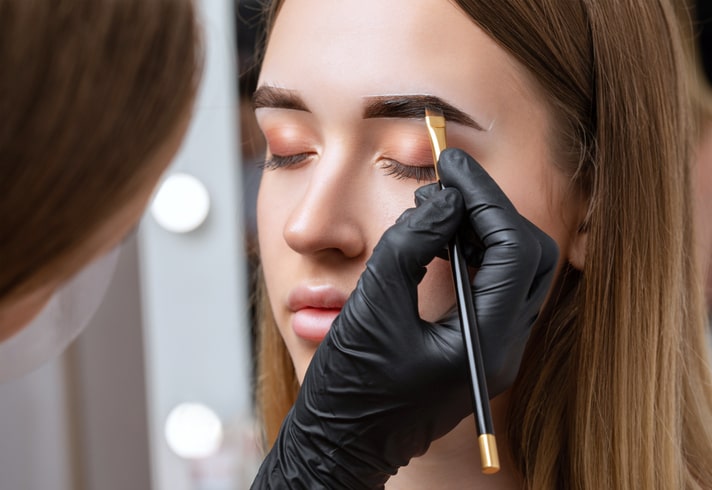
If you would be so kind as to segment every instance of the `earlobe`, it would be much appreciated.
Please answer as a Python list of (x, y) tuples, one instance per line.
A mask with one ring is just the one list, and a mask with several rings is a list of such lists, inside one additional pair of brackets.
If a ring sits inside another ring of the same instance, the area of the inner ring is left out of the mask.
[(588, 230), (588, 226), (581, 225), (577, 230), (569, 245), (568, 254), (567, 254), (569, 263), (576, 269), (583, 272), (585, 262), (587, 246)]

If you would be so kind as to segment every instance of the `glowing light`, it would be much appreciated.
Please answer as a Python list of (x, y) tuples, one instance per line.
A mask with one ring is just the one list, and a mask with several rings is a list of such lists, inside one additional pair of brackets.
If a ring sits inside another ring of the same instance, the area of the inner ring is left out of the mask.
[(195, 230), (206, 220), (210, 207), (210, 198), (207, 190), (200, 180), (191, 175), (183, 173), (176, 173), (166, 178), (156, 194), (151, 205), (151, 214), (161, 227), (175, 233), (185, 233)]
[(207, 406), (197, 403), (185, 403), (177, 406), (169, 413), (165, 425), (165, 438), (171, 450), (181, 457), (189, 459), (205, 458), (215, 453), (221, 445), (223, 437), (223, 428), (219, 417)]

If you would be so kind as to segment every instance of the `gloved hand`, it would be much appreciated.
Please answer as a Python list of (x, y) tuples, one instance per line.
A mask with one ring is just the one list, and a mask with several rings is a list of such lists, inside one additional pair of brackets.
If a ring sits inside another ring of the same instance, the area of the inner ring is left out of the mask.
[(286, 417), (275, 445), (263, 463), (252, 489), (381, 488), (390, 476), (413, 457), (425, 453), (431, 442), (449, 432), (472, 410), (465, 350), (456, 314), (435, 324), (419, 318), (417, 287), (432, 259), (440, 253), (465, 221), (477, 237), (481, 260), (472, 287), (486, 373), (491, 396), (508, 388), (515, 378), (528, 335), (546, 296), (557, 263), (558, 249), (554, 241), (520, 215), (497, 185), (476, 162), (463, 151), (450, 149), (442, 153), (438, 172), (446, 190), (424, 187), (418, 194), (419, 207), (405, 213), (384, 235), (377, 245), (355, 289), (317, 351), (307, 371), (295, 405)]

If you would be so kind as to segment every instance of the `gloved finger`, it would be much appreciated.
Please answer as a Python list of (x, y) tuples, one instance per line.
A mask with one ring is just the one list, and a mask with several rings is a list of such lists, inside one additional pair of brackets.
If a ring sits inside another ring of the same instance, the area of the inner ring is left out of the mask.
[(420, 206), (421, 204), (429, 199), (441, 190), (439, 183), (431, 183), (417, 188), (414, 194), (415, 196), (415, 202), (416, 206)]
[[(487, 372), (487, 384), (490, 397), (496, 396), (510, 387), (516, 377), (527, 340), (548, 292), (555, 272), (558, 259), (558, 250), (556, 243), (529, 221), (523, 220), (541, 248), (541, 257), (528, 290), (524, 297), (517, 299), (516, 288), (511, 288), (503, 281), (501, 291), (489, 290), (486, 299), (478, 300), (478, 296), (482, 296), (482, 284), (488, 281), (494, 281), (493, 276), (498, 275), (490, 269), (476, 275), (473, 288), (475, 292), (475, 302), (479, 309), (476, 313), (480, 325), (479, 334)], [(520, 281), (515, 276), (514, 281)]]
[(414, 212), (415, 212), (415, 208), (409, 208), (404, 211), (403, 211), (401, 215), (397, 218), (395, 223), (397, 224), (408, 220), (410, 215)]
[(461, 195), (454, 189), (437, 193), (420, 207), (408, 211), (404, 219), (398, 221), (386, 231), (374, 249), (373, 253), (366, 266), (366, 270), (361, 279), (373, 277), (377, 281), (384, 282), (392, 285), (395, 281), (403, 286), (407, 285), (415, 289), (425, 273), (425, 266), (430, 263), (438, 251), (443, 248), (454, 235), (463, 217), (464, 208)]
[[(550, 239), (543, 234), (534, 237), (526, 219), (519, 214), (509, 199), (484, 169), (470, 156), (461, 150), (447, 149), (441, 155), (439, 164), (441, 180), (445, 186), (457, 188), (463, 196), (470, 224), (486, 250), (483, 267), (491, 264), (503, 269), (517, 268), (529, 271), (532, 279), (537, 268), (541, 254), (541, 240)], [(527, 284), (532, 284), (530, 279)]]
[(538, 284), (548, 289), (550, 276), (543, 272), (549, 272), (550, 265), (558, 260), (558, 248), (553, 240), (530, 223), (517, 212), (511, 202), (497, 184), (475, 160), (463, 151), (455, 149), (447, 149), (440, 155), (439, 174), (444, 186), (457, 188), (463, 197), (469, 222), (485, 248), (481, 266), (473, 282), (478, 319), (497, 325), (510, 325), (520, 308), (512, 307), (526, 304), (532, 297), (530, 293), (533, 284)]
[[(414, 194), (415, 199), (414, 199), (416, 206), (420, 206), (434, 195), (441, 190), (440, 184), (436, 182), (422, 186), (417, 189)], [(449, 255), (447, 246), (445, 246), (436, 253), (436, 257), (445, 260), (449, 260)]]
[(442, 152), (439, 162), (439, 173), (441, 181), (446, 187), (452, 187), (458, 189), (462, 194), (471, 224), (486, 247), (497, 244), (504, 239), (501, 235), (509, 230), (516, 232), (521, 231), (521, 217), (511, 202), (498, 185), (489, 175), (476, 160), (462, 150), (450, 148)]
[[(478, 237), (476, 236), (467, 222), (463, 222), (460, 227), (457, 233), (460, 237), (461, 251), (465, 258), (467, 264), (474, 267), (478, 267), (481, 263), (483, 252), (483, 247)], [(439, 183), (432, 183), (416, 189), (415, 194), (415, 201), (417, 207), (442, 190)], [(437, 255), (440, 259), (449, 260), (449, 256), (447, 248), (443, 248)]]
[[(426, 267), (454, 235), (464, 215), (464, 206), (459, 192), (453, 188), (437, 193), (419, 207), (408, 211), (404, 217), (386, 231), (375, 248), (354, 290), (335, 321), (325, 340), (330, 347), (338, 351), (349, 352), (348, 356), (366, 364), (384, 359), (400, 360), (401, 368), (411, 362), (416, 364), (423, 359), (415, 356), (411, 352), (427, 355), (422, 347), (431, 341), (427, 337), (438, 336), (450, 339), (444, 328), (432, 333), (419, 314), (417, 288), (426, 271)], [(446, 363), (458, 362), (459, 358), (453, 361), (437, 351), (435, 358), (443, 357)], [(449, 340), (443, 342), (441, 348), (450, 347), (453, 343)], [(462, 348), (457, 332), (454, 344)], [(358, 352), (370, 353), (362, 360)], [(397, 325), (407, 325), (407, 328), (396, 328)], [(432, 362), (425, 365), (432, 367)]]

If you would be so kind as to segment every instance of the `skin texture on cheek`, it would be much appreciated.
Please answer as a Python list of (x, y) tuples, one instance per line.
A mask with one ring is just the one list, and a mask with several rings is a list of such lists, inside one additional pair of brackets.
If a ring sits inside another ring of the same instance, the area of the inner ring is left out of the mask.
[(455, 295), (453, 281), (449, 263), (442, 259), (436, 258), (428, 265), (426, 274), (418, 289), (419, 305), (419, 311), (421, 318), (427, 321), (434, 322), (442, 318), (451, 309), (455, 306)]

